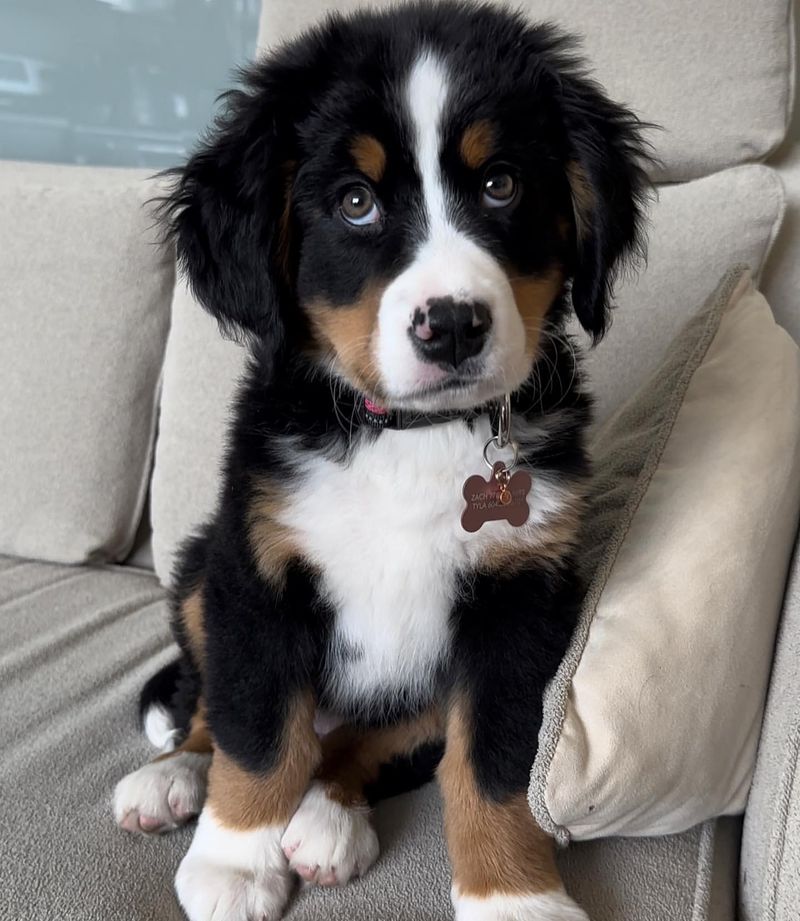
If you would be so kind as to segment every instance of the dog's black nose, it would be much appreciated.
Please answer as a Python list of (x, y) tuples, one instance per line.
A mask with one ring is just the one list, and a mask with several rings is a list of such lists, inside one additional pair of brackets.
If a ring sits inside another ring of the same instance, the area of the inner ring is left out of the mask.
[(479, 354), (483, 348), (492, 325), (491, 313), (487, 304), (481, 301), (457, 301), (450, 296), (427, 299), (426, 308), (416, 308), (410, 332), (415, 349), (420, 358), (448, 369), (456, 369), (466, 360)]

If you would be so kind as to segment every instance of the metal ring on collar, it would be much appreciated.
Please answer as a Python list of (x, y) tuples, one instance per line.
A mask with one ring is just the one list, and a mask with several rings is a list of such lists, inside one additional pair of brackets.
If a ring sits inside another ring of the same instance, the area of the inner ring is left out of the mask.
[(498, 452), (508, 448), (512, 451), (512, 458), (510, 463), (506, 465), (507, 469), (511, 470), (517, 465), (519, 456), (519, 446), (516, 442), (508, 441), (505, 445), (501, 444), (498, 436), (491, 437), (485, 444), (483, 451), (483, 458), (488, 467), (493, 470), (497, 459), (494, 461), (489, 460), (489, 447), (493, 445)]

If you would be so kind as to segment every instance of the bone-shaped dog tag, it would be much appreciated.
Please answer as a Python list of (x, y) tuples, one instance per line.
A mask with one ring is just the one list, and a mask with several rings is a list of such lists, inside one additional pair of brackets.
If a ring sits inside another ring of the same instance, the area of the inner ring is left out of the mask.
[(512, 474), (501, 460), (494, 464), (492, 473), (487, 480), (479, 475), (471, 476), (464, 482), (463, 493), (466, 503), (461, 519), (462, 527), (469, 533), (477, 532), (487, 521), (505, 520), (515, 527), (523, 526), (528, 519), (530, 510), (527, 500), (532, 484), (531, 476), (523, 469)]

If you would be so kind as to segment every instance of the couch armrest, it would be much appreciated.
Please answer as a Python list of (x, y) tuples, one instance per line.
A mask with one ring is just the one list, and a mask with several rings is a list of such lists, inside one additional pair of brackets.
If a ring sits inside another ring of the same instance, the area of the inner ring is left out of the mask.
[(740, 870), (740, 921), (787, 921), (797, 917), (797, 908), (800, 903), (800, 703), (800, 542), (796, 546), (788, 584), (782, 620), (777, 640), (772, 677), (754, 777), (745, 817)]

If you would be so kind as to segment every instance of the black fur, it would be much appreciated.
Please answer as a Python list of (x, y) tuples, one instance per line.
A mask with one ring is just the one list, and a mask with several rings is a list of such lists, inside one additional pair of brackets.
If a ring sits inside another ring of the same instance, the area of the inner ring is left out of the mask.
[[(561, 332), (571, 304), (584, 328), (597, 340), (606, 329), (613, 281), (623, 260), (638, 250), (646, 184), (642, 163), (645, 151), (637, 120), (586, 78), (568, 39), (551, 27), (530, 27), (521, 17), (489, 6), (446, 3), (404, 7), (387, 14), (338, 15), (244, 72), (211, 134), (181, 171), (165, 210), (181, 264), (199, 300), (226, 330), (245, 335), (253, 355), (232, 422), (218, 511), (207, 529), (187, 544), (176, 572), (175, 608), (203, 579), (207, 657), (202, 683), (214, 742), (253, 772), (267, 770), (275, 758), (289, 702), (296, 692), (309, 687), (327, 705), (324, 669), (335, 613), (320, 592), (319, 572), (305, 560), (293, 562), (280, 589), (261, 578), (248, 536), (248, 517), (259, 481), (291, 484), (296, 475), (290, 451), (316, 452), (343, 463), (381, 431), (351, 427), (360, 394), (316, 361), (306, 304), (320, 298), (333, 306), (353, 304), (371, 281), (395, 277), (409, 263), (424, 223), (417, 208), (422, 188), (409, 153), (409, 130), (395, 94), (424, 43), (442, 54), (460, 81), (441, 156), (445, 174), (460, 203), (452, 220), (514, 274), (534, 276), (560, 265), (568, 281), (549, 312), (543, 353), (512, 401), (516, 420), (559, 420), (552, 438), (521, 445), (521, 461), (537, 475), (577, 483), (589, 475), (584, 439), (591, 404), (583, 391), (574, 347)], [(346, 716), (361, 725), (389, 721), (412, 714), (457, 691), (472, 704), (474, 767), (485, 795), (498, 799), (525, 789), (537, 743), (542, 694), (570, 642), (580, 590), (572, 558), (552, 564), (531, 564), (506, 576), (478, 571), (464, 574), (452, 605), (453, 662), (426, 694), (353, 704)], [(344, 168), (349, 140), (360, 131), (381, 136), (391, 166), (375, 191), (390, 215), (380, 233), (346, 227), (336, 206), (351, 177)], [(478, 203), (481, 178), (456, 155), (457, 142), (467, 125), (483, 117), (500, 126), (499, 148), (524, 188), (517, 206), (503, 214), (488, 214)], [(578, 164), (592, 207), (576, 222), (568, 174)], [(175, 632), (187, 658), (186, 674), (199, 683), (198, 670), (176, 618)]]
[(140, 721), (142, 724), (149, 709), (154, 706), (160, 706), (170, 714), (174, 727), (183, 735), (188, 731), (191, 719), (196, 710), (197, 702), (201, 692), (201, 683), (199, 673), (185, 654), (163, 668), (147, 681), (140, 695), (139, 704)]
[(406, 757), (398, 757), (381, 766), (379, 774), (376, 780), (366, 785), (364, 792), (368, 803), (373, 805), (381, 800), (408, 792), (434, 779), (436, 770), (444, 752), (444, 742), (435, 742), (422, 745)]

